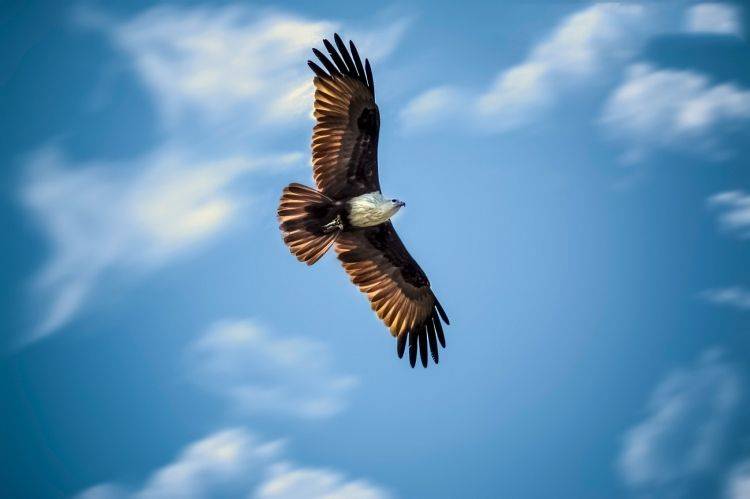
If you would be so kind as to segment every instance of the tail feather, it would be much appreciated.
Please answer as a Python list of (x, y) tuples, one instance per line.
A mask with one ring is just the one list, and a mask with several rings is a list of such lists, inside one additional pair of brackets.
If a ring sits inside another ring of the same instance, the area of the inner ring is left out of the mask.
[(284, 241), (297, 259), (310, 265), (318, 261), (332, 246), (339, 234), (339, 230), (327, 231), (323, 226), (335, 219), (336, 211), (332, 200), (316, 190), (298, 183), (292, 183), (283, 190), (278, 211), (278, 216)]

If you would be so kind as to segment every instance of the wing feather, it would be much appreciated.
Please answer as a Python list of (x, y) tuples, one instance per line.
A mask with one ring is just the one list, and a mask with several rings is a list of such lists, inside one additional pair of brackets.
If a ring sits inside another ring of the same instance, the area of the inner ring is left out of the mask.
[(445, 345), (442, 327), (439, 323), (442, 316), (447, 325), (447, 318), (438, 303), (425, 274), (403, 245), (391, 222), (363, 230), (341, 233), (336, 241), (335, 246), (339, 259), (353, 282), (368, 298), (375, 313), (386, 325), (393, 336), (397, 337), (397, 353), (402, 357), (408, 337), (410, 348), (410, 361), (413, 367), (419, 351), (421, 363), (426, 366), (428, 350), (436, 364), (439, 358), (437, 344)]
[(377, 166), (377, 151), (380, 121), (379, 111), (374, 99), (371, 68), (367, 62), (364, 69), (354, 44), (350, 41), (351, 55), (337, 33), (334, 37), (335, 45), (327, 40), (323, 40), (328, 56), (316, 48), (312, 50), (323, 67), (309, 60), (308, 65), (316, 75), (313, 81), (315, 87), (314, 116), (317, 122), (313, 129), (312, 145), (313, 175), (318, 189), (332, 199), (342, 199), (380, 190)]

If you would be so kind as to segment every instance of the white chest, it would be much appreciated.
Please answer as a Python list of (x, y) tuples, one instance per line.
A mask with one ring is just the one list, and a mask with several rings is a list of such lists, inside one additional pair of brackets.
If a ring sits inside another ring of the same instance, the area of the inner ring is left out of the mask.
[(369, 227), (381, 224), (389, 220), (398, 209), (390, 200), (386, 200), (380, 192), (372, 192), (355, 197), (348, 202), (349, 208), (348, 220), (354, 227)]

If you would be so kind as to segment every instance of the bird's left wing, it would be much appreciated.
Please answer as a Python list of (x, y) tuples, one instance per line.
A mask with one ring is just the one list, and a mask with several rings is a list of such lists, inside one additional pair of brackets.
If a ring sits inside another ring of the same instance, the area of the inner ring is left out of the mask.
[(411, 366), (415, 365), (418, 348), (423, 366), (427, 366), (427, 348), (428, 342), (434, 362), (438, 362), (438, 341), (445, 348), (445, 340), (440, 318), (448, 325), (448, 318), (432, 291), (427, 276), (408, 252), (389, 221), (378, 226), (358, 231), (341, 233), (336, 242), (338, 257), (351, 279), (368, 298), (374, 311), (390, 330), (392, 335), (397, 337), (397, 354), (402, 358), (408, 338)]
[(308, 60), (308, 64), (316, 75), (314, 79), (315, 92), (314, 107), (315, 124), (312, 141), (313, 176), (320, 191), (334, 199), (348, 198), (380, 190), (378, 174), (377, 152), (380, 122), (379, 111), (374, 99), (374, 83), (369, 61), (365, 60), (364, 68), (354, 43), (350, 42), (351, 55), (339, 36), (335, 35), (336, 48), (326, 39), (324, 43), (331, 60), (316, 49), (312, 49), (325, 69)]

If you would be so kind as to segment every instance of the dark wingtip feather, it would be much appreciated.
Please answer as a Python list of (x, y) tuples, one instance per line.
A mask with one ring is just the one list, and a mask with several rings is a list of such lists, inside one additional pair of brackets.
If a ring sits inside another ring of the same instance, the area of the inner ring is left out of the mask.
[(348, 70), (349, 75), (355, 78), (359, 77), (356, 71), (356, 67), (351, 58), (345, 44), (339, 35), (336, 32), (334, 35), (334, 40), (340, 54), (343, 59), (346, 66)]
[(439, 317), (438, 317), (436, 312), (433, 312), (432, 319), (438, 339), (442, 347), (444, 348), (446, 347), (446, 343), (444, 334), (441, 322)]
[(323, 42), (330, 56), (337, 68), (340, 73), (346, 75), (348, 74), (348, 69), (341, 58), (338, 53), (329, 40), (325, 39), (324, 38)]
[(398, 336), (397, 341), (397, 354), (400, 359), (403, 358), (404, 353), (408, 334), (407, 332), (403, 332)]
[(365, 59), (365, 71), (367, 80), (367, 84), (371, 91), (374, 96), (375, 93), (375, 89), (374, 82), (371, 69), (370, 64), (368, 59)]
[(409, 352), (409, 360), (412, 368), (416, 367), (417, 353), (424, 368), (428, 367), (428, 351), (435, 365), (439, 364), (439, 349), (438, 344), (444, 348), (446, 347), (446, 342), (442, 325), (437, 308), (433, 308), (431, 313), (426, 320), (411, 330), (400, 333), (397, 338), (397, 353), (400, 359), (404, 354), (408, 336)]
[(427, 330), (430, 350), (434, 364), (439, 364), (439, 355), (436, 336), (436, 332), (431, 317), (427, 321)]
[(426, 325), (420, 331), (418, 336), (419, 342), (419, 346), (421, 362), (424, 368), (426, 368), (428, 364), (427, 339)]
[(435, 305), (440, 316), (447, 325), (450, 325), (450, 322), (443, 308), (437, 299), (433, 294)]
[(335, 45), (325, 38), (323, 42), (329, 56), (324, 55), (321, 51), (315, 48), (312, 49), (315, 56), (319, 59), (326, 71), (324, 71), (317, 65), (308, 60), (308, 64), (318, 77), (335, 77), (343, 75), (359, 80), (369, 89), (373, 96), (375, 92), (374, 81), (370, 64), (368, 59), (365, 59), (365, 65), (362, 64), (362, 60), (354, 43), (350, 39), (348, 51), (345, 43), (338, 33), (334, 33), (334, 41)]
[(362, 81), (367, 86), (367, 82), (365, 78), (365, 71), (361, 59), (354, 43), (350, 39), (349, 45), (350, 49), (360, 81)]
[(338, 70), (322, 52), (315, 48), (313, 48), (312, 51), (324, 66), (331, 76), (337, 76), (341, 74)]
[(409, 331), (409, 357), (410, 363), (412, 368), (414, 368), (416, 363), (417, 349), (417, 335), (415, 331)]
[(310, 60), (307, 61), (309, 67), (310, 67), (315, 74), (319, 77), (324, 78), (328, 77), (328, 74), (314, 62)]

